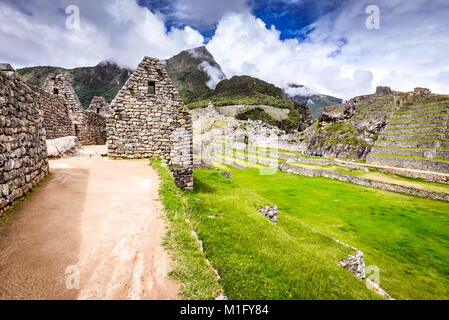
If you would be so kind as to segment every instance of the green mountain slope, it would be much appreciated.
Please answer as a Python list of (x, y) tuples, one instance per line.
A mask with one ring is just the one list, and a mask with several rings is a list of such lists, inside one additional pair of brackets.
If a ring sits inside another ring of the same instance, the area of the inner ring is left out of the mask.
[(177, 55), (165, 61), (164, 62), (166, 70), (177, 89), (184, 102), (188, 104), (206, 97), (211, 94), (217, 83), (226, 78), (220, 67), (216, 62), (205, 46), (183, 51)]
[(208, 106), (210, 101), (216, 106), (241, 105), (264, 105), (286, 109), (290, 109), (289, 119), (282, 121), (277, 121), (273, 119), (260, 108), (238, 115), (238, 119), (244, 120), (249, 118), (253, 120), (261, 120), (270, 124), (275, 125), (282, 129), (290, 132), (294, 130), (303, 130), (313, 121), (309, 109), (306, 105), (289, 100), (283, 98), (282, 89), (259, 79), (247, 76), (235, 76), (230, 79), (221, 81), (211, 93), (205, 99), (189, 104), (188, 107), (192, 109), (197, 108), (203, 108)]
[(16, 70), (26, 82), (41, 87), (50, 73), (63, 74), (72, 84), (78, 96), (83, 107), (88, 108), (94, 96), (102, 96), (110, 103), (112, 100), (128, 79), (132, 71), (128, 69), (121, 68), (114, 63), (108, 62), (103, 62), (94, 67), (86, 67), (71, 69), (67, 69), (47, 66), (26, 68)]

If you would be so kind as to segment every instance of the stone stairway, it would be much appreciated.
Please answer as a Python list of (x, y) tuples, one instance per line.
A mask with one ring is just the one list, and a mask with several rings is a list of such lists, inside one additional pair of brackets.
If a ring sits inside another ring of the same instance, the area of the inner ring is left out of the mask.
[(367, 159), (368, 164), (403, 168), (420, 170), (443, 173), (449, 173), (449, 136), (448, 132), (449, 110), (449, 97), (428, 97), (406, 103), (402, 103), (396, 107), (389, 119), (385, 128), (379, 137)]

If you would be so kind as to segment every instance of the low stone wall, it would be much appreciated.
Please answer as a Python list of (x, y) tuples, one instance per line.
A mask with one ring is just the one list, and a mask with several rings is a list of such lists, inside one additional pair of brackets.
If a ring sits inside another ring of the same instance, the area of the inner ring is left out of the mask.
[(347, 175), (335, 172), (323, 170), (316, 170), (300, 167), (290, 165), (285, 163), (280, 166), (281, 171), (297, 174), (310, 177), (318, 177), (320, 176), (328, 178), (345, 182), (348, 182), (360, 185), (379, 189), (389, 191), (406, 194), (419, 197), (432, 199), (437, 200), (445, 201), (449, 201), (449, 194), (445, 194), (410, 188), (396, 185), (389, 184), (358, 177), (352, 176)]
[(39, 100), (32, 88), (22, 81), (13, 68), (6, 64), (0, 64), (0, 189), (0, 215), (15, 201), (38, 184), (49, 172), (45, 134), (43, 112), (40, 108)]
[(367, 157), (367, 164), (370, 164), (383, 166), (403, 168), (419, 170), (438, 173), (449, 174), (449, 162), (422, 159), (410, 158), (404, 158), (386, 157), (371, 155)]
[(449, 175), (446, 175), (435, 173), (411, 171), (406, 169), (398, 168), (378, 168), (379, 171), (392, 174), (400, 175), (412, 178), (423, 179), (430, 182), (438, 183), (449, 184)]

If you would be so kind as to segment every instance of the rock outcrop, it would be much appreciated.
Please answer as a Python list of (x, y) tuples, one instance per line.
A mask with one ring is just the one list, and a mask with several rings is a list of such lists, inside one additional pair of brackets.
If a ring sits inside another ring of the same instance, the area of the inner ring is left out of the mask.
[(49, 140), (46, 141), (47, 145), (47, 152), (49, 158), (65, 158), (78, 156), (80, 152), (81, 146), (76, 136), (68, 136), (66, 137)]

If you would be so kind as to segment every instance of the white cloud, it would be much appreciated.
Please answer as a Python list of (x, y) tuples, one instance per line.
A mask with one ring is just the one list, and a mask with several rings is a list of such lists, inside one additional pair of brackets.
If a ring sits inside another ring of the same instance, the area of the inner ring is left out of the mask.
[(209, 62), (205, 61), (203, 61), (198, 67), (200, 70), (206, 72), (209, 78), (209, 79), (206, 83), (207, 86), (211, 89), (215, 89), (218, 83), (223, 80), (227, 77), (223, 74), (222, 70), (215, 66), (212, 66)]
[(319, 92), (345, 98), (373, 92), (376, 85), (388, 85), (398, 90), (411, 90), (417, 86), (429, 87), (436, 92), (449, 92), (449, 66), (447, 56), (449, 49), (449, 26), (447, 22), (449, 6), (446, 0), (436, 0), (431, 3), (421, 0), (404, 2), (399, 0), (378, 1), (381, 15), (381, 30), (368, 30), (365, 26), (366, 15), (364, 2), (351, 0), (338, 11), (322, 17), (311, 26), (307, 38), (300, 42), (295, 39), (281, 40), (279, 31), (272, 26), (268, 28), (263, 21), (247, 13), (230, 13), (219, 22), (215, 35), (207, 46), (228, 77), (239, 74), (246, 74), (257, 77), (285, 88), (288, 83), (297, 83), (305, 85)]
[(178, 19), (186, 22), (192, 25), (200, 27), (207, 27), (215, 24), (221, 19), (223, 15), (229, 12), (250, 12), (250, 8), (248, 4), (248, 0), (228, 0), (224, 1), (198, 0), (177, 0), (174, 4), (175, 15)]
[(94, 65), (105, 59), (113, 60), (122, 65), (134, 68), (145, 55), (160, 58), (168, 58), (185, 49), (203, 45), (204, 37), (197, 31), (188, 26), (181, 29), (175, 28), (167, 30), (162, 18), (145, 8), (138, 6), (135, 0), (84, 1), (80, 2), (81, 30), (68, 30), (65, 26), (65, 9), (69, 2), (77, 2), (61, 0), (50, 3), (46, 1), (38, 1), (31, 3), (27, 3), (26, 11), (13, 4), (0, 3), (0, 57), (0, 61), (10, 63), (17, 67), (35, 65), (53, 65), (65, 67), (85, 66)]

